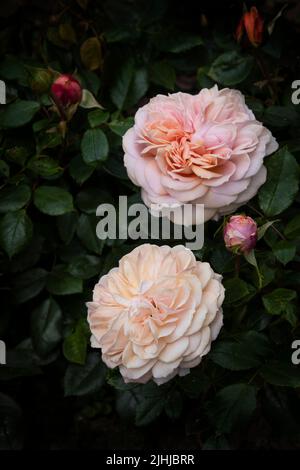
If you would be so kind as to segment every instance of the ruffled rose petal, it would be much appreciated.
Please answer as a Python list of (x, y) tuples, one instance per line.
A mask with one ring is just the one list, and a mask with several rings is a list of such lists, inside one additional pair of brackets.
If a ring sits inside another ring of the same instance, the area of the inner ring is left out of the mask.
[(189, 368), (200, 363), (201, 357), (209, 351), (211, 341), (215, 338), (222, 324), (223, 317), (221, 307), (224, 296), (224, 289), (221, 283), (221, 276), (213, 272), (209, 264), (198, 261), (190, 250), (181, 245), (173, 247), (145, 244), (136, 248), (120, 260), (119, 266), (101, 278), (95, 287), (92, 302), (87, 302), (92, 347), (101, 348), (103, 362), (112, 369), (118, 366), (125, 382), (147, 383), (151, 378), (158, 384), (165, 383), (177, 374), (183, 375), (189, 372)]
[(211, 219), (217, 220), (220, 216), (231, 213), (254, 196), (264, 181), (262, 169), (265, 157), (277, 149), (278, 145), (271, 132), (255, 119), (253, 112), (247, 107), (244, 97), (239, 91), (226, 88), (219, 90), (216, 85), (210, 89), (203, 89), (196, 95), (177, 93), (166, 96), (159, 95), (152, 99), (136, 113), (135, 124), (123, 137), (124, 161), (129, 177), (136, 185), (142, 187), (142, 199), (147, 206), (154, 204), (162, 206), (166, 204), (178, 204), (174, 212), (166, 211), (162, 214), (179, 223), (189, 225), (195, 222), (194, 214), (181, 218), (181, 205), (186, 203), (197, 204), (204, 204), (204, 221)]

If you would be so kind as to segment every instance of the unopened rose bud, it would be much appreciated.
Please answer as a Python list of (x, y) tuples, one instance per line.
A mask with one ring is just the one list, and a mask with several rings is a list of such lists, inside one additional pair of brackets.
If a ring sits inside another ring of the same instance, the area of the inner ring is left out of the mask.
[(225, 226), (223, 234), (226, 247), (231, 251), (237, 254), (250, 252), (254, 248), (256, 244), (257, 238), (257, 224), (251, 217), (243, 215), (236, 215), (231, 217)]
[(255, 47), (257, 47), (262, 43), (263, 37), (264, 22), (256, 7), (252, 7), (249, 12), (244, 13), (238, 25), (236, 32), (236, 37), (239, 43), (241, 39), (245, 30), (250, 43)]
[(82, 96), (82, 89), (80, 84), (77, 79), (75, 79), (72, 75), (68, 74), (63, 74), (58, 77), (53, 83), (51, 87), (51, 91), (53, 98), (57, 101), (63, 106), (65, 107), (70, 105), (80, 103)]

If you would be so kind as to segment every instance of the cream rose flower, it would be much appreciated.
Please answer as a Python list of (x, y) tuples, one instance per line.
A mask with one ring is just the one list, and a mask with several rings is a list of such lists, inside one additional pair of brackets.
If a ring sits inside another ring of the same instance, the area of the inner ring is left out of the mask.
[(91, 343), (94, 348), (101, 348), (103, 361), (111, 368), (119, 367), (125, 382), (134, 382), (145, 383), (152, 378), (158, 385), (166, 382), (177, 374), (182, 375), (189, 373), (191, 367), (197, 366), (210, 349), (211, 343), (217, 336), (223, 323), (222, 304), (224, 297), (224, 289), (221, 283), (221, 276), (213, 271), (208, 263), (197, 261), (191, 251), (183, 246), (170, 247), (145, 244), (135, 249), (120, 260), (119, 265), (101, 278), (94, 288), (93, 301), (88, 303), (88, 320), (92, 334)]
[[(254, 113), (246, 106), (243, 95), (238, 90), (224, 89), (220, 90), (215, 86), (210, 89), (203, 89), (196, 95), (177, 93), (168, 96), (158, 95), (136, 112), (134, 126), (123, 136), (124, 161), (129, 177), (134, 183), (142, 188), (142, 198), (147, 206), (156, 205), (160, 208), (168, 205), (176, 207), (174, 218), (184, 203), (204, 204), (205, 220), (212, 218), (216, 220), (221, 216), (232, 212), (252, 198), (266, 179), (266, 169), (263, 164), (264, 157), (277, 149), (278, 145), (268, 129), (255, 119)], [(188, 220), (184, 219), (185, 224), (195, 223), (195, 215)]]

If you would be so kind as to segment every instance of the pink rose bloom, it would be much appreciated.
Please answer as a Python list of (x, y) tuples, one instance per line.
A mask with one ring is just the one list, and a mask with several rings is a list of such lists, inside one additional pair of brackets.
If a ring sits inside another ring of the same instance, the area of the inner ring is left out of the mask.
[(231, 251), (238, 253), (247, 253), (252, 250), (255, 246), (257, 241), (257, 224), (251, 217), (243, 215), (235, 215), (230, 218), (224, 229), (224, 239), (226, 247)]
[(53, 96), (64, 106), (69, 106), (67, 105), (75, 104), (80, 102), (82, 97), (82, 89), (80, 84), (77, 79), (75, 79), (72, 75), (68, 74), (63, 74), (58, 77), (53, 83), (51, 87), (51, 91)]
[(221, 276), (213, 272), (209, 264), (197, 261), (191, 251), (183, 246), (169, 247), (144, 244), (123, 257), (119, 263), (119, 267), (113, 269), (99, 280), (94, 289), (92, 302), (88, 303), (88, 320), (92, 334), (91, 343), (93, 347), (102, 349), (102, 358), (108, 367), (113, 368), (118, 367), (125, 381), (144, 383), (152, 379), (158, 384), (166, 382), (177, 374), (184, 375), (201, 362), (202, 357), (208, 353), (212, 342), (217, 336), (223, 323), (222, 304), (224, 297), (224, 289), (221, 283)]
[[(255, 117), (251, 110), (247, 107), (243, 96), (239, 91), (226, 88), (220, 91), (216, 85), (210, 89), (203, 89), (196, 95), (177, 93), (166, 96), (158, 95), (136, 112), (134, 126), (123, 136), (124, 161), (129, 177), (134, 183), (142, 188), (142, 198), (147, 206), (154, 204), (162, 207), (166, 205), (177, 206), (177, 211), (181, 211), (181, 206), (185, 203), (204, 204), (205, 220), (212, 219), (216, 220), (221, 216), (232, 212), (252, 198), (266, 179), (266, 169), (263, 165), (263, 158), (278, 149), (278, 144), (269, 131)], [(186, 220), (185, 224), (192, 224), (196, 217)]]

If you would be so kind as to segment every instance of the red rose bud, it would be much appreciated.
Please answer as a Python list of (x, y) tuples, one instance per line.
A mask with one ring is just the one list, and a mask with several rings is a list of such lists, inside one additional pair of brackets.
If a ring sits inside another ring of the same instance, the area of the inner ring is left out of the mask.
[(231, 251), (238, 254), (241, 253), (247, 253), (251, 251), (255, 246), (257, 241), (257, 224), (251, 217), (243, 215), (237, 215), (231, 217), (225, 226), (223, 235), (226, 247)]
[(256, 7), (252, 7), (249, 12), (244, 13), (240, 21), (236, 31), (236, 36), (238, 43), (242, 38), (245, 29), (248, 38), (250, 42), (254, 47), (258, 47), (262, 42), (263, 38), (263, 34), (264, 22)]
[(82, 97), (82, 89), (80, 83), (72, 75), (68, 74), (63, 74), (58, 77), (53, 83), (51, 87), (51, 92), (54, 98), (65, 107), (69, 105), (76, 104), (80, 102)]

